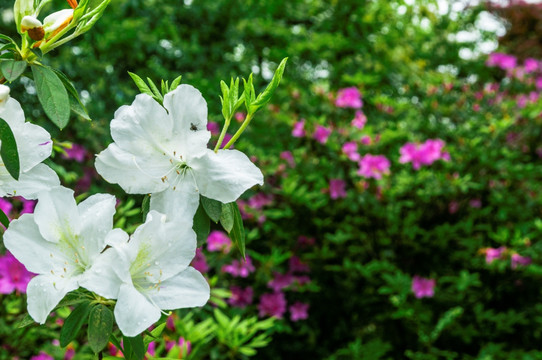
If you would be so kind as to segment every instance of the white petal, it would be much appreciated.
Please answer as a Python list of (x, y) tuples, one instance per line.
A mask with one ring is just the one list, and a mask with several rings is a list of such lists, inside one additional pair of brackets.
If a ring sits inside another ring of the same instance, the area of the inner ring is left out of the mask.
[(105, 240), (107, 235), (113, 227), (113, 217), (115, 210), (116, 200), (114, 196), (106, 194), (97, 194), (91, 196), (82, 202), (77, 206), (81, 223), (81, 228), (80, 237), (86, 249), (90, 261), (101, 253), (106, 245)]
[(38, 226), (43, 237), (49, 241), (57, 243), (63, 239), (71, 239), (80, 233), (80, 220), (75, 200), (73, 190), (62, 187), (57, 187), (47, 192), (41, 192), (38, 197), (38, 201), (34, 213), (34, 218)]
[(204, 156), (192, 160), (189, 165), (193, 169), (197, 185), (201, 194), (207, 197), (226, 203), (235, 201), (248, 189), (257, 184), (263, 185), (263, 176), (260, 170), (250, 161), (246, 155), (239, 151), (235, 150), (219, 150), (216, 154), (211, 150), (207, 150)]
[(196, 244), (196, 235), (190, 224), (189, 219), (185, 219), (184, 222), (177, 223), (165, 222), (165, 215), (159, 213), (155, 211), (150, 211), (144, 224), (138, 227), (132, 236), (128, 244), (131, 249), (130, 259), (132, 263), (131, 268), (131, 274), (140, 273), (152, 274), (147, 276), (148, 280), (155, 283), (159, 280), (163, 281), (180, 272), (186, 268), (195, 256)]
[(170, 116), (173, 120), (173, 141), (180, 152), (187, 157), (198, 156), (207, 148), (207, 144), (210, 138), (210, 133), (207, 129), (207, 104), (200, 92), (192, 86), (183, 84), (179, 86), (173, 91), (165, 95), (164, 100), (164, 106), (168, 111)]
[(150, 302), (145, 296), (140, 293), (131, 285), (125, 284), (121, 285), (117, 302), (114, 311), (115, 318), (121, 332), (126, 336), (132, 337), (141, 333), (160, 318), (160, 310)]
[(14, 134), (16, 139), (21, 165), (21, 172), (26, 172), (50, 156), (52, 151), (52, 143), (50, 135), (44, 128), (30, 123), (25, 123), (14, 129)]
[(75, 278), (64, 280), (48, 275), (40, 275), (33, 278), (29, 283), (27, 289), (27, 294), (28, 312), (35, 321), (41, 324), (45, 323), (47, 316), (67, 293), (78, 288), (77, 281)]
[(73, 17), (74, 9), (65, 9), (53, 13), (49, 15), (44, 19), (43, 24), (45, 32), (52, 32), (56, 30), (67, 21)]
[(153, 302), (160, 308), (166, 310), (171, 310), (175, 309), (202, 306), (206, 304), (210, 296), (210, 289), (209, 285), (201, 273), (191, 267), (189, 267), (177, 275), (161, 283), (160, 290), (150, 295)]
[(4, 107), (0, 111), (0, 117), (6, 121), (10, 126), (12, 130), (17, 126), (22, 125), (25, 121), (25, 116), (21, 106), (18, 101), (12, 98), (9, 98), (6, 103)]
[(55, 244), (43, 238), (36, 223), (35, 223), (33, 214), (23, 214), (19, 219), (12, 221), (8, 229), (4, 235), (4, 243), (7, 249), (30, 271), (35, 273), (48, 274), (52, 270), (61, 274), (64, 266), (64, 262), (68, 260)]
[(91, 268), (84, 272), (80, 281), (80, 285), (88, 290), (93, 292), (108, 299), (117, 299), (120, 287), (125, 280), (131, 281), (129, 273), (129, 265), (119, 257), (117, 252), (114, 249), (110, 248), (96, 258)]
[(52, 188), (61, 185), (57, 174), (45, 164), (39, 164), (30, 170), (21, 174), (18, 181), (12, 178), (7, 174), (0, 174), (0, 196), (22, 196), (27, 199), (36, 199), (39, 192), (48, 191)]
[(128, 234), (121, 229), (115, 228), (108, 233), (106, 237), (105, 244), (111, 246), (111, 247), (115, 247), (128, 242), (129, 238)]
[(111, 134), (116, 144), (125, 151), (138, 156), (154, 153), (163, 154), (164, 152), (170, 153), (171, 149), (165, 146), (172, 135), (173, 125), (172, 120), (168, 115), (165, 109), (151, 97), (145, 94), (139, 94), (136, 98), (131, 106), (123, 106), (115, 112), (115, 117), (111, 122)]
[(152, 194), (150, 202), (150, 210), (155, 210), (163, 214), (166, 214), (168, 221), (176, 222), (189, 220), (189, 225), (187, 222), (187, 226), (191, 227), (193, 218), (199, 205), (199, 198), (200, 196), (192, 177), (187, 173), (187, 181), (182, 181), (177, 185), (175, 190), (171, 189), (171, 188), (161, 192)]
[(155, 162), (144, 159), (138, 158), (122, 149), (114, 143), (109, 145), (107, 149), (103, 151), (97, 156), (95, 166), (98, 173), (106, 180), (111, 183), (119, 184), (127, 193), (136, 194), (144, 194), (162, 191), (169, 185), (161, 181), (161, 177), (171, 168), (169, 160)]

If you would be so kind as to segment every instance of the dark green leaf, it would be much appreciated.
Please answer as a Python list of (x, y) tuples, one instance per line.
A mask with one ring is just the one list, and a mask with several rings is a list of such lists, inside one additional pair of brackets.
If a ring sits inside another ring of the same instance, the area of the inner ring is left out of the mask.
[(125, 336), (123, 337), (124, 341), (125, 348), (128, 352), (128, 347), (132, 353), (133, 352), (135, 360), (141, 360), (144, 358), (146, 351), (144, 344), (143, 339), (141, 335), (138, 335), (134, 337), (127, 337)]
[(197, 210), (193, 220), (193, 229), (197, 236), (197, 245), (198, 247), (205, 243), (210, 232), (210, 222), (209, 218), (204, 209), (201, 202), (200, 203)]
[(10, 42), (11, 43), (16, 44), (15, 41), (8, 36), (1, 34), (0, 35), (0, 39), (6, 41)]
[(67, 294), (59, 303), (55, 308), (56, 309), (63, 307), (76, 305), (89, 300), (88, 295), (77, 290)]
[(86, 120), (91, 120), (86, 109), (86, 108), (79, 98), (79, 94), (71, 82), (67, 77), (67, 76), (60, 71), (55, 69), (52, 69), (55, 73), (62, 82), (67, 91), (70, 95), (70, 103), (72, 111)]
[(141, 212), (142, 214), (142, 221), (145, 222), (146, 220), (147, 215), (150, 210), (150, 195), (145, 195), (142, 202)]
[(16, 141), (13, 133), (9, 125), (4, 119), (0, 118), (0, 156), (7, 170), (12, 177), (17, 180), (19, 179), (20, 168), (20, 164)]
[(233, 202), (233, 206), (234, 224), (231, 232), (230, 233), (231, 238), (238, 248), (244, 259), (245, 257), (245, 233), (242, 219), (237, 203)]
[(234, 207), (238, 206), (234, 203), (228, 203), (222, 205), (222, 210), (220, 218), (220, 222), (224, 229), (229, 233), (231, 232), (234, 225)]
[(219, 201), (207, 198), (203, 196), (200, 196), (200, 203), (202, 204), (205, 211), (211, 220), (213, 220), (216, 224), (219, 221), (222, 213), (222, 203)]
[(9, 219), (2, 209), (0, 209), (0, 223), (7, 229), (9, 225)]
[(30, 325), (34, 324), (35, 322), (29, 314), (26, 314), (24, 318), (18, 323), (17, 322), (16, 328), (23, 328)]
[(27, 62), (25, 61), (8, 60), (10, 59), (4, 61), (0, 64), (0, 68), (4, 77), (11, 82), (17, 79), (25, 70), (27, 66)]
[(113, 328), (114, 317), (113, 314), (109, 308), (102, 304), (95, 305), (90, 312), (88, 331), (88, 338), (89, 344), (92, 350), (97, 353), (104, 349), (107, 345)]
[(32, 70), (39, 100), (44, 110), (47, 115), (55, 125), (62, 129), (66, 126), (69, 120), (70, 112), (70, 103), (67, 91), (62, 82), (52, 69), (44, 66), (33, 65)]
[(79, 306), (75, 308), (65, 321), (61, 329), (60, 334), (60, 345), (65, 348), (77, 335), (83, 324), (88, 321), (88, 316), (90, 309), (90, 302), (82, 302)]

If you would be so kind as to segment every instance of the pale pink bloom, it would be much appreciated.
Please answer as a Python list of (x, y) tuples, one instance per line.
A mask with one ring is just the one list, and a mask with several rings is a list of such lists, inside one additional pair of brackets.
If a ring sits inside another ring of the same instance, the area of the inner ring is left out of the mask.
[(519, 95), (516, 99), (516, 101), (518, 108), (524, 108), (527, 104), (528, 99), (527, 96), (522, 94), (523, 95)]
[(475, 112), (479, 112), (480, 110), (480, 105), (476, 103), (477, 104), (473, 104), (472, 106), (472, 110)]
[(213, 230), (209, 235), (207, 239), (207, 250), (211, 252), (218, 251), (225, 253), (227, 253), (231, 250), (232, 242), (228, 236), (223, 231)]
[(359, 129), (363, 129), (367, 121), (367, 117), (365, 115), (361, 110), (357, 110), (354, 118), (351, 122), (351, 125)]
[(361, 98), (361, 94), (356, 87), (348, 87), (350, 88), (345, 88), (338, 91), (337, 97), (334, 104), (338, 107), (347, 108), (354, 108), (358, 109), (362, 107), (363, 103)]
[(412, 280), (411, 290), (414, 294), (416, 298), (430, 297), (434, 297), (434, 289), (436, 285), (436, 279), (431, 279), (423, 278), (418, 276), (414, 276)]
[(255, 271), (255, 267), (253, 266), (251, 258), (247, 254), (246, 261), (242, 260), (233, 260), (231, 264), (225, 265), (222, 267), (221, 271), (229, 274), (235, 277), (241, 277), (246, 278), (251, 273)]
[(364, 135), (360, 140), (361, 144), (366, 145), (371, 145), (372, 141), (371, 137), (367, 135)]
[(65, 149), (65, 153), (61, 155), (62, 158), (67, 159), (74, 160), (78, 162), (83, 162), (87, 154), (87, 150), (81, 145), (73, 143), (70, 148)]
[(345, 189), (346, 184), (343, 180), (339, 179), (331, 179), (329, 182), (329, 188), (330, 198), (333, 199), (343, 198), (347, 196)]
[(291, 321), (295, 322), (301, 320), (307, 319), (308, 318), (308, 314), (309, 304), (305, 303), (297, 302), (295, 303), (289, 307)]
[(283, 151), (282, 153), (281, 151), (280, 157), (281, 159), (286, 160), (286, 161), (290, 167), (294, 168), (296, 164), (292, 153), (289, 151)]
[(539, 69), (539, 62), (535, 59), (531, 58), (527, 58), (524, 62), (524, 69), (526, 73), (530, 73), (535, 71)]
[(228, 300), (229, 304), (235, 307), (244, 308), (252, 303), (253, 299), (253, 288), (251, 287), (244, 288), (237, 286), (232, 286), (230, 289), (232, 296)]
[(450, 202), (448, 206), (448, 210), (450, 214), (455, 214), (459, 209), (459, 203), (456, 201), (454, 200)]
[(277, 292), (289, 286), (293, 283), (294, 279), (292, 275), (288, 273), (286, 274), (281, 274), (277, 272), (274, 272), (274, 278), (270, 281), (268, 282), (267, 286), (273, 290), (273, 291)]
[(292, 132), (292, 136), (297, 137), (303, 137), (307, 134), (306, 133), (304, 129), (305, 123), (305, 119), (301, 119), (301, 120), (295, 123), (294, 124)]
[(351, 160), (356, 162), (360, 160), (361, 157), (359, 153), (357, 152), (358, 146), (356, 142), (350, 141), (352, 142), (347, 142), (343, 144), (342, 148), (342, 152)]
[(217, 122), (209, 121), (207, 124), (207, 130), (211, 132), (211, 135), (215, 136), (220, 134), (220, 127), (218, 123)]
[(306, 273), (310, 271), (310, 269), (309, 265), (301, 261), (299, 257), (295, 256), (291, 256), (289, 260), (289, 271), (292, 273)]
[(504, 70), (509, 70), (515, 68), (517, 64), (517, 60), (515, 56), (502, 53), (491, 53), (485, 65), (492, 67), (498, 67)]
[(502, 246), (498, 248), (487, 248), (485, 249), (486, 261), (487, 264), (491, 264), (494, 260), (500, 259), (502, 258), (504, 253), (507, 249), (506, 247)]
[(201, 248), (197, 248), (195, 256), (191, 263), (191, 266), (195, 268), (197, 270), (202, 273), (205, 273), (209, 271), (209, 266), (207, 263), (205, 255), (203, 253)]
[(234, 119), (235, 117), (236, 121), (241, 122), (245, 119), (245, 114), (241, 112), (236, 112), (234, 115)]
[(258, 304), (259, 316), (261, 317), (266, 316), (270, 316), (275, 317), (281, 319), (286, 311), (287, 303), (283, 292), (278, 292), (276, 293), (271, 293), (263, 294), (260, 298), (260, 303)]
[(331, 129), (324, 127), (320, 125), (317, 125), (315, 131), (312, 137), (322, 144), (326, 143), (332, 131)]
[(518, 254), (512, 254), (511, 259), (511, 266), (513, 270), (519, 266), (526, 266), (532, 263), (532, 259), (529, 257), (525, 257)]
[(35, 275), (27, 270), (12, 254), (8, 252), (4, 256), (0, 257), (0, 294), (9, 294), (15, 291), (26, 293), (26, 289), (29, 282)]
[(266, 206), (270, 205), (273, 201), (273, 195), (271, 194), (258, 193), (253, 196), (249, 198), (247, 203), (250, 208), (259, 210)]
[(381, 179), (383, 174), (389, 174), (390, 163), (388, 159), (383, 155), (377, 155), (367, 154), (362, 157), (359, 163), (360, 169), (359, 167), (358, 174), (367, 178)]

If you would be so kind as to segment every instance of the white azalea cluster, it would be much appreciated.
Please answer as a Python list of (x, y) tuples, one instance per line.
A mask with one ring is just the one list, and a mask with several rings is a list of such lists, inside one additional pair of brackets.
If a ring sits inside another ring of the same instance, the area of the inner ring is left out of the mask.
[(236, 150), (220, 150), (216, 153), (206, 147), (211, 135), (207, 129), (207, 105), (200, 92), (190, 85), (182, 85), (164, 96), (164, 107), (147, 95), (138, 95), (132, 105), (120, 107), (111, 123), (111, 132), (114, 142), (96, 158), (96, 169), (110, 183), (118, 183), (126, 192), (134, 194), (151, 194), (150, 210), (144, 223), (130, 236), (120, 229), (112, 229), (116, 201), (112, 195), (100, 194), (91, 196), (77, 205), (71, 190), (61, 187), (55, 173), (40, 162), (50, 155), (52, 146), (49, 134), (41, 128), (24, 122), (24, 115), (18, 103), (10, 98), (0, 115), (12, 128), (17, 142), (21, 165), (21, 175), (18, 181), (11, 178), (4, 167), (0, 166), (0, 195), (19, 195), (39, 199), (34, 214), (25, 214), (12, 222), (4, 235), (5, 247), (31, 271), (38, 274), (28, 285), (28, 312), (36, 322), (44, 323), (48, 315), (68, 292), (82, 287), (104, 298), (116, 300), (114, 313), (117, 324), (125, 336), (136, 336), (158, 320), (162, 311), (204, 305), (210, 297), (210, 288), (204, 277), (189, 265), (195, 255), (196, 235), (192, 228), (193, 218), (198, 207), (200, 194), (225, 203), (234, 201), (247, 189), (264, 181), (260, 170), (242, 153)]

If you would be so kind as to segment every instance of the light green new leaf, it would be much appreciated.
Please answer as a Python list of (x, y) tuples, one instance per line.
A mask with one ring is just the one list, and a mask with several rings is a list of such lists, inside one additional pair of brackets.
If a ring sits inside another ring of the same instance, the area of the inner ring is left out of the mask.
[(154, 97), (153, 93), (146, 83), (145, 83), (143, 79), (136, 74), (131, 72), (128, 72), (128, 73), (140, 91), (141, 93), (146, 94), (152, 97)]
[(9, 174), (16, 180), (18, 180), (20, 171), (20, 164), (16, 141), (13, 133), (6, 121), (0, 118), (0, 156)]
[(47, 115), (55, 125), (62, 129), (67, 125), (70, 115), (70, 103), (67, 91), (62, 82), (52, 69), (48, 67), (37, 65), (33, 65), (32, 70), (36, 87), (39, 100), (44, 110)]
[(270, 83), (266, 88), (263, 93), (259, 94), (255, 101), (251, 102), (251, 112), (254, 112), (268, 103), (279, 84), (282, 78), (284, 71), (288, 58), (284, 58), (281, 62), (276, 70), (272, 79)]

